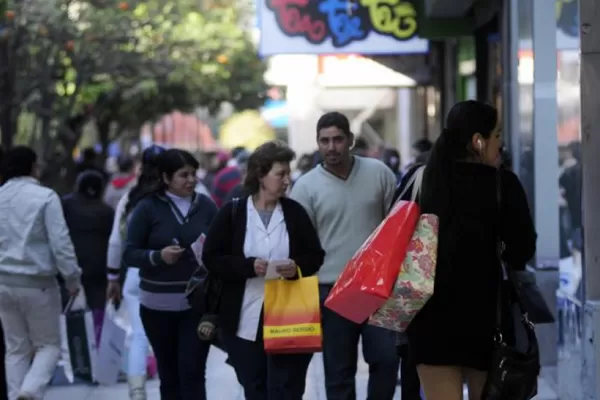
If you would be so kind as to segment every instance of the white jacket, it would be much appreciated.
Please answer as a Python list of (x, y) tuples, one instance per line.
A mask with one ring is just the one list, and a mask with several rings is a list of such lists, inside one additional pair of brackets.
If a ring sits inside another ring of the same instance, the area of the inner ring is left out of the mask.
[(31, 177), (12, 178), (0, 188), (0, 283), (14, 286), (44, 288), (55, 286), (57, 273), (61, 273), (69, 290), (79, 288), (81, 274), (66, 224), (59, 196), (51, 189), (41, 186), (37, 180)]

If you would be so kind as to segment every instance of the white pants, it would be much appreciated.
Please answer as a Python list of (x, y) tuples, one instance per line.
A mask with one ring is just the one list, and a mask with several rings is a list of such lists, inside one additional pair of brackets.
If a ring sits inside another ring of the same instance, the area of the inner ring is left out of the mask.
[(128, 355), (128, 376), (145, 376), (147, 367), (147, 358), (149, 351), (149, 343), (144, 330), (140, 317), (139, 286), (140, 282), (139, 273), (139, 269), (135, 268), (128, 268), (123, 290), (123, 295), (129, 316), (130, 322), (132, 329), (132, 338)]
[(15, 287), (0, 285), (0, 318), (4, 331), (6, 350), (5, 358), (9, 400), (14, 400), (20, 395), (24, 394), (32, 396), (36, 399), (42, 399), (48, 384), (53, 377), (60, 354), (60, 348), (61, 344), (59, 319), (61, 311), (61, 305), (60, 294), (58, 286), (46, 289)]

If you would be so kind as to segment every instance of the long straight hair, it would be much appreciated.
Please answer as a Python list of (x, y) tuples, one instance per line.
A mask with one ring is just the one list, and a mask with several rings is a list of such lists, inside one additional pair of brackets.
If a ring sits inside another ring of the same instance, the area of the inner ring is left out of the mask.
[(424, 174), (421, 196), (421, 203), (423, 212), (433, 213), (440, 216), (440, 223), (443, 224), (442, 219), (451, 214), (451, 184), (455, 170), (455, 162), (469, 159), (473, 153), (471, 144), (474, 134), (480, 134), (484, 138), (489, 138), (498, 123), (498, 112), (493, 106), (479, 101), (470, 100), (461, 102), (453, 106), (447, 116), (444, 130), (436, 141), (431, 151)]

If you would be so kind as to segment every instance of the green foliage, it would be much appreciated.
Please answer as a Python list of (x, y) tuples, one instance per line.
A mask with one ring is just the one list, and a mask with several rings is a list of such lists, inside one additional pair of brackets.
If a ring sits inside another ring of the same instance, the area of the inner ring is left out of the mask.
[(225, 100), (232, 103), (236, 109), (252, 109), (261, 106), (266, 88), (263, 79), (265, 64), (258, 59), (254, 45), (240, 23), (245, 18), (244, 11), (234, 6), (236, 1), (204, 0), (199, 9), (197, 0), (62, 0), (34, 1), (8, 0), (8, 14), (1, 16), (8, 27), (0, 38), (13, 50), (15, 79), (15, 103), (22, 109), (31, 111), (41, 118), (50, 116), (58, 121), (58, 135), (71, 118), (94, 104), (92, 115), (106, 126), (115, 121), (123, 129), (135, 130), (145, 122), (158, 119), (162, 115), (176, 109), (184, 111), (204, 106), (215, 112)]

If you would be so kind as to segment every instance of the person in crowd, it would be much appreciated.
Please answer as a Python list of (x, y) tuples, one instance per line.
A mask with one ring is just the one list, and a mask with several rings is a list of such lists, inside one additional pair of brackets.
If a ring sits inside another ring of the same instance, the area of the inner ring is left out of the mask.
[(368, 143), (364, 138), (360, 137), (356, 137), (354, 140), (354, 144), (351, 150), (351, 153), (356, 156), (364, 157), (368, 157), (370, 148)]
[(422, 138), (414, 142), (412, 146), (412, 154), (415, 159), (420, 155), (431, 151), (433, 147), (433, 144), (430, 140), (426, 138)]
[(318, 236), (305, 210), (295, 201), (284, 196), (291, 183), (290, 163), (294, 157), (294, 152), (284, 144), (272, 140), (260, 146), (250, 155), (244, 184), (249, 195), (238, 199), (239, 207), (230, 201), (220, 211), (212, 224), (204, 246), (203, 259), (206, 268), (223, 282), (220, 299), (219, 320), (225, 346), (247, 400), (301, 400), (305, 389), (306, 373), (313, 354), (289, 354), (267, 355), (264, 350), (262, 313), (265, 287), (265, 276), (269, 261), (283, 261), (288, 260), (287, 264), (277, 267), (277, 271), (284, 279), (297, 279), (299, 268), (303, 276), (314, 275), (319, 269), (325, 257)]
[(109, 177), (106, 171), (99, 165), (100, 163), (97, 152), (91, 147), (83, 149), (81, 157), (81, 161), (77, 164), (76, 169), (76, 174), (78, 175), (88, 170), (94, 170), (102, 174), (105, 179), (105, 185)]
[(237, 186), (242, 182), (242, 172), (236, 162), (227, 165), (216, 174), (214, 178), (212, 190), (212, 197), (218, 207), (222, 206), (228, 194)]
[(385, 165), (387, 165), (396, 177), (398, 183), (401, 178), (401, 174), (400, 169), (401, 161), (399, 152), (395, 149), (391, 148), (386, 148), (383, 152), (383, 161)]
[(108, 243), (115, 211), (102, 201), (103, 176), (95, 171), (89, 170), (84, 172), (77, 178), (75, 192), (64, 197), (62, 203), (64, 215), (75, 250), (76, 256), (82, 271), (81, 278), (88, 307), (92, 310), (96, 334), (97, 343), (100, 343), (100, 338), (104, 317), (104, 311), (106, 306), (107, 280), (105, 271)]
[(226, 167), (231, 159), (231, 154), (224, 150), (219, 150), (214, 154), (209, 157), (207, 170), (203, 179), (204, 184), (211, 192), (211, 197), (214, 190), (214, 180), (216, 176), (222, 169)]
[(158, 171), (162, 179), (160, 188), (139, 202), (130, 217), (123, 259), (126, 265), (140, 268), (140, 314), (143, 325), (157, 360), (160, 382), (160, 392), (163, 399), (206, 400), (205, 374), (206, 364), (210, 343), (198, 340), (196, 330), (202, 315), (200, 311), (190, 308), (185, 295), (187, 284), (199, 267), (192, 245), (208, 233), (208, 229), (218, 209), (212, 200), (195, 192), (196, 174), (199, 163), (190, 153), (177, 149), (168, 149), (158, 157)]
[[(379, 160), (352, 155), (351, 149), (354, 139), (347, 117), (337, 112), (329, 112), (320, 117), (316, 128), (318, 145), (324, 162), (300, 178), (292, 188), (291, 197), (303, 205), (317, 231), (326, 253), (324, 263), (319, 272), (321, 301), (324, 302), (346, 264), (363, 243), (384, 219), (391, 204), (396, 184), (396, 178), (391, 170)], [(357, 369), (358, 343), (361, 336), (364, 356), (370, 371), (368, 390), (368, 399), (391, 400), (395, 394), (399, 364), (399, 358), (395, 351), (396, 338), (394, 332), (366, 324), (357, 324), (340, 316), (326, 307), (322, 307), (323, 331), (323, 352), (327, 398), (339, 400), (352, 400), (356, 398), (355, 377)]]
[[(136, 205), (147, 196), (156, 192), (162, 185), (162, 179), (159, 172), (158, 159), (165, 150), (161, 147), (153, 145), (142, 152), (142, 159), (141, 174), (130, 192), (125, 194), (117, 205), (112, 226), (107, 253), (108, 298), (118, 304), (121, 302), (122, 256), (127, 229), (127, 221)], [(132, 329), (131, 341), (129, 351), (127, 355), (127, 371), (130, 400), (146, 400), (147, 396), (146, 385), (147, 377), (151, 375), (151, 366), (148, 362), (149, 344), (140, 316), (140, 283), (139, 268), (132, 267), (126, 268), (122, 293)]]
[(2, 172), (5, 183), (0, 188), (0, 317), (5, 335), (7, 375), (10, 400), (35, 400), (43, 398), (45, 390), (53, 375), (59, 358), (61, 345), (59, 319), (61, 312), (61, 298), (56, 276), (60, 273), (71, 296), (75, 296), (80, 291), (80, 270), (64, 217), (59, 196), (52, 190), (41, 186), (36, 178), (39, 174), (38, 157), (30, 147), (18, 146), (8, 151)]
[(582, 226), (583, 226), (582, 219), (582, 168), (580, 142), (571, 142), (568, 147), (568, 155), (563, 164), (562, 172), (559, 179), (559, 184), (562, 198), (563, 198), (570, 221), (568, 240), (571, 249), (581, 253), (583, 245)]
[(132, 187), (136, 184), (137, 175), (135, 170), (136, 165), (134, 160), (130, 157), (126, 156), (122, 156), (117, 160), (119, 172), (111, 179), (106, 188), (104, 195), (104, 201), (115, 210), (118, 203), (124, 194), (128, 193)]
[(313, 156), (310, 154), (304, 154), (299, 159), (297, 164), (296, 169), (292, 174), (292, 182), (295, 183), (301, 176), (305, 174), (313, 168)]
[[(4, 333), (2, 327), (1, 320), (0, 322), (0, 400), (8, 400), (8, 392), (6, 380), (6, 372), (4, 358), (5, 360), (5, 354)], [(2, 171), (3, 169), (4, 153), (5, 153), (4, 149), (0, 144), (0, 186), (4, 183)]]
[(243, 182), (246, 176), (247, 170), (247, 165), (249, 157), (249, 152), (245, 151), (239, 151), (236, 158), (238, 167), (240, 171), (242, 177), (242, 181), (232, 189), (228, 193), (223, 204), (228, 202), (235, 198), (239, 198), (243, 197), (246, 193)]
[[(410, 362), (417, 366), (418, 373), (425, 396), (428, 400), (461, 400), (463, 396), (463, 382), (467, 381), (470, 399), (481, 399), (492, 357), (496, 327), (497, 297), (502, 278), (502, 271), (497, 251), (499, 239), (505, 246), (502, 257), (509, 268), (523, 268), (536, 251), (536, 234), (522, 185), (515, 174), (500, 168), (502, 143), (497, 110), (493, 106), (477, 101), (471, 100), (458, 103), (449, 111), (444, 129), (433, 148), (426, 166), (418, 200), (422, 213), (436, 214), (440, 220), (438, 252), (434, 294), (407, 328)], [(401, 191), (418, 168), (413, 168), (406, 176), (400, 186)], [(498, 204), (498, 186), (501, 191), (501, 204)]]

